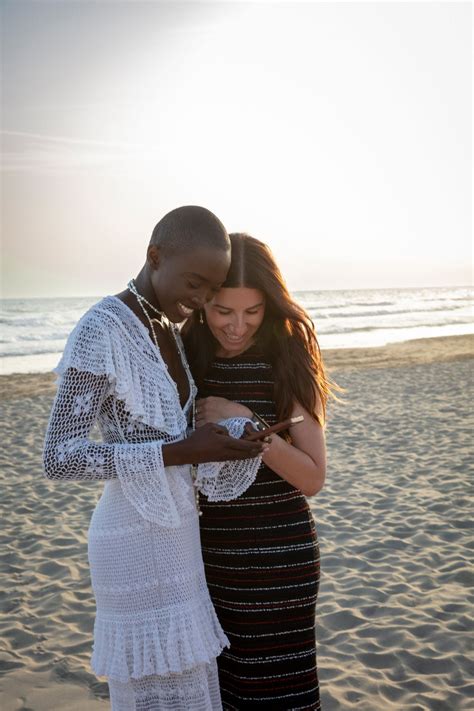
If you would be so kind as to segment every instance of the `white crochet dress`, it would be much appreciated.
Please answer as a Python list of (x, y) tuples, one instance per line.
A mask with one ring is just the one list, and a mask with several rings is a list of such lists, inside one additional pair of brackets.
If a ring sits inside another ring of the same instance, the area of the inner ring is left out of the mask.
[[(178, 347), (189, 379), (190, 395), (183, 410), (177, 389), (159, 352), (142, 323), (125, 304), (115, 297), (106, 297), (85, 314), (70, 336), (58, 368), (59, 384), (46, 435), (44, 455), (45, 475), (52, 479), (107, 480), (89, 528), (89, 562), (97, 608), (92, 665), (95, 674), (108, 677), (113, 711), (203, 711), (221, 709), (215, 658), (228, 642), (218, 622), (206, 586), (200, 547), (199, 527), (190, 465), (164, 467), (161, 446), (186, 437), (188, 417), (196, 390), (185, 359), (178, 330), (174, 329)], [(198, 485), (213, 500), (235, 499), (254, 481), (260, 458), (239, 462), (198, 465)], [(240, 436), (246, 419), (237, 419), (225, 422), (233, 436)], [(100, 428), (101, 443), (89, 438), (94, 424)]]

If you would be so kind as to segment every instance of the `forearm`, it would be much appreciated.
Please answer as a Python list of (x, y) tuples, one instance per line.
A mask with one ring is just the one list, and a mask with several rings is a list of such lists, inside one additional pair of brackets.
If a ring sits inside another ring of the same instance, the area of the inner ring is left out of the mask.
[(187, 439), (183, 439), (175, 442), (163, 445), (162, 450), (163, 461), (165, 466), (178, 466), (193, 463), (192, 458), (192, 453), (190, 450)]
[(263, 457), (263, 462), (276, 473), (307, 496), (313, 496), (321, 490), (324, 484), (325, 478), (325, 466), (317, 464), (309, 455), (286, 441), (281, 437), (273, 434), (271, 443), (268, 450)]
[(144, 460), (151, 456), (159, 455), (161, 441), (137, 443), (118, 442), (108, 443), (94, 441), (89, 436), (99, 415), (102, 403), (108, 390), (108, 382), (106, 377), (69, 369), (61, 380), (52, 410), (45, 439), (43, 455), (43, 466), (45, 477), (54, 480), (106, 480), (118, 477), (118, 466), (121, 470), (130, 455), (135, 463), (141, 456)]

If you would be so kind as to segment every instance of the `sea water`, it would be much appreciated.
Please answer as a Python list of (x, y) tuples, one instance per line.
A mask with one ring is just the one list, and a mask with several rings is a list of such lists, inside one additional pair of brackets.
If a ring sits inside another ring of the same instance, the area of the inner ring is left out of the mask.
[[(380, 346), (389, 343), (421, 338), (468, 334), (474, 332), (473, 289), (469, 287), (422, 288), (373, 290), (293, 291), (294, 298), (308, 311), (316, 326), (319, 342), (322, 349)], [(68, 335), (83, 313), (102, 297), (88, 298), (5, 299), (0, 302), (0, 372), (4, 374), (13, 373), (42, 372), (52, 370), (58, 362)]]

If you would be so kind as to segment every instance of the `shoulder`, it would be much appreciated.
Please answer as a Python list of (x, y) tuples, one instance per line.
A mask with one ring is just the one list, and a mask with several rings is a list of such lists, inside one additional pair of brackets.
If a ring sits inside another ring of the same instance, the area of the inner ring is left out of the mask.
[(120, 302), (114, 297), (106, 297), (95, 304), (82, 316), (69, 336), (60, 363), (55, 370), (59, 374), (71, 367), (81, 370), (85, 370), (98, 374), (109, 372), (112, 368), (111, 362), (115, 350), (124, 348), (124, 324), (120, 317)]
[(107, 296), (95, 304), (81, 317), (76, 326), (71, 333), (70, 338), (77, 338), (79, 335), (88, 340), (97, 339), (101, 342), (108, 342), (113, 341), (116, 336), (129, 336), (136, 340), (136, 335), (137, 326), (134, 322), (135, 318), (130, 309), (117, 298), (112, 296)]
[(107, 296), (89, 308), (89, 310), (85, 312), (78, 322), (77, 326), (87, 327), (96, 325), (109, 326), (120, 323), (120, 312), (124, 305), (115, 297)]

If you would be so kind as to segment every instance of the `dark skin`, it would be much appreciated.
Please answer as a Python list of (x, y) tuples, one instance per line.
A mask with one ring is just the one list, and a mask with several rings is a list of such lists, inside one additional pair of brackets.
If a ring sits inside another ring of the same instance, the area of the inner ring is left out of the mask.
[[(135, 280), (138, 292), (148, 301), (167, 316), (172, 323), (180, 323), (190, 314), (184, 309), (199, 309), (213, 297), (225, 280), (230, 263), (230, 251), (199, 248), (168, 254), (154, 245), (149, 245), (146, 261)], [(212, 422), (198, 429), (187, 439), (163, 446), (162, 452), (165, 466), (195, 463), (253, 458), (264, 452), (266, 444), (259, 442), (250, 442), (243, 439), (239, 440), (229, 436), (225, 428)], [(160, 351), (169, 373), (177, 385), (181, 407), (185, 405), (189, 396), (189, 383), (170, 327), (154, 322), (154, 329)], [(148, 330), (153, 341), (149, 323), (134, 295), (127, 289), (117, 295), (133, 312)], [(150, 318), (158, 317), (150, 311)]]

